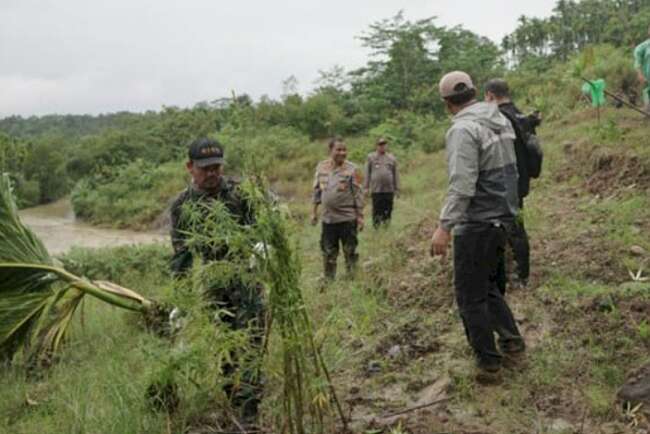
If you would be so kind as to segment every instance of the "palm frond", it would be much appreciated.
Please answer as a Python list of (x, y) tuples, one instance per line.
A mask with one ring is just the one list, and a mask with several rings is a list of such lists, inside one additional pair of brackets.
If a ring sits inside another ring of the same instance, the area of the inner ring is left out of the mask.
[(46, 264), (51, 265), (52, 260), (41, 240), (37, 238), (35, 234), (21, 223), (19, 217), (17, 207), (12, 194), (11, 182), (7, 174), (0, 175), (0, 235), (2, 236), (0, 246), (0, 262), (14, 262)]
[(12, 359), (21, 348), (31, 357), (49, 357), (57, 351), (65, 336), (75, 312), (84, 296), (88, 294), (110, 304), (129, 310), (144, 312), (152, 306), (152, 302), (131, 290), (106, 282), (95, 283), (72, 274), (60, 267), (56, 266), (40, 239), (20, 221), (8, 176), (4, 173), (0, 178), (0, 359)]

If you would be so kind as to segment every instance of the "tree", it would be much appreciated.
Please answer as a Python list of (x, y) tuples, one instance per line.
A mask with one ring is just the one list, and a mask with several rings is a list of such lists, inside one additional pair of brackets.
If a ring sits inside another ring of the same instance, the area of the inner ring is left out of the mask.
[(620, 47), (624, 46), (629, 47), (646, 38), (650, 14), (650, 1), (646, 0), (558, 0), (550, 17), (544, 19), (521, 17), (517, 29), (503, 39), (502, 46), (511, 56), (516, 65), (542, 58), (564, 61), (586, 46), (605, 43)]
[(26, 180), (32, 180), (38, 183), (40, 195), (39, 199), (39, 203), (47, 203), (55, 200), (63, 196), (70, 189), (70, 183), (66, 171), (64, 154), (60, 151), (65, 145), (65, 139), (61, 137), (51, 137), (40, 141), (34, 144), (33, 148), (26, 158), (24, 164), (24, 175)]
[(403, 12), (399, 11), (394, 17), (373, 23), (368, 30), (359, 37), (363, 45), (371, 50), (371, 59), (365, 67), (352, 72), (354, 78), (353, 89), (367, 98), (385, 100), (394, 109), (412, 109), (410, 96), (418, 89), (440, 74), (440, 67), (435, 58), (436, 42), (440, 29), (433, 24), (434, 17), (424, 19), (413, 22), (404, 19)]
[(501, 50), (490, 40), (458, 26), (450, 29), (444, 29), (440, 30), (438, 57), (441, 67), (444, 71), (461, 70), (467, 72), (473, 79), (476, 85), (480, 85), (491, 78), (502, 75), (504, 67)]
[(327, 70), (321, 70), (318, 72), (319, 76), (315, 83), (318, 85), (316, 92), (320, 93), (330, 93), (341, 94), (350, 88), (350, 78), (347, 74), (344, 67), (339, 65), (335, 65)]
[(501, 71), (503, 65), (499, 48), (489, 40), (460, 27), (448, 28), (435, 25), (433, 17), (412, 22), (404, 19), (403, 13), (399, 12), (394, 17), (374, 23), (360, 38), (364, 46), (371, 50), (371, 59), (364, 68), (353, 71), (352, 94), (359, 99), (360, 111), (378, 115), (370, 121), (377, 122), (400, 111), (413, 111), (419, 113), (442, 112), (443, 108), (437, 93), (437, 84), (442, 74), (455, 69), (465, 70), (480, 82)]
[(28, 148), (26, 143), (21, 140), (3, 133), (0, 133), (0, 173), (18, 173), (22, 172), (25, 159), (28, 153)]
[(282, 81), (282, 94), (281, 96), (284, 101), (291, 96), (299, 95), (298, 88), (299, 90), (299, 80), (293, 75), (291, 75)]

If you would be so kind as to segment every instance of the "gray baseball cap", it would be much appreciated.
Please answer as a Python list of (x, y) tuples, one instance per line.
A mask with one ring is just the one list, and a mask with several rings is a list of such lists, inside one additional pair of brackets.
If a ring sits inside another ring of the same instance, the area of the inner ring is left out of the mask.
[(439, 90), (442, 98), (447, 98), (461, 93), (469, 89), (475, 89), (475, 87), (470, 76), (466, 73), (462, 71), (454, 71), (448, 73), (443, 76), (439, 83)]

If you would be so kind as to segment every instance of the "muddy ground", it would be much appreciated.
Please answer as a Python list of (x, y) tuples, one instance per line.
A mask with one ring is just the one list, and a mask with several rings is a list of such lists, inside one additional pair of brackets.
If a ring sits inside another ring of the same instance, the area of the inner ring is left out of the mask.
[[(604, 154), (595, 156), (592, 150), (579, 150), (567, 145), (564, 150), (565, 164), (556, 179), (561, 183), (567, 179), (567, 166), (591, 162), (585, 169), (589, 174), (580, 186), (560, 185), (550, 197), (540, 196), (537, 200), (548, 201), (534, 209), (546, 223), (544, 229), (531, 234), (533, 269), (529, 289), (508, 292), (508, 299), (527, 344), (527, 359), (519, 366), (504, 371), (502, 384), (485, 386), (473, 381), (471, 357), (454, 304), (449, 260), (441, 261), (427, 257), (428, 242), (434, 226), (432, 218), (410, 228), (394, 247), (406, 253), (402, 272), (397, 276), (377, 276), (377, 282), (383, 284), (395, 312), (410, 310), (409, 322), (400, 323), (391, 318), (378, 325), (379, 343), (365, 350), (363, 361), (353, 373), (346, 373), (342, 389), (353, 432), (406, 432), (415, 434), (592, 433), (624, 433), (647, 434), (650, 430), (650, 404), (629, 406), (610, 392), (630, 378), (643, 382), (646, 371), (638, 368), (650, 353), (650, 339), (638, 339), (639, 327), (650, 318), (650, 284), (645, 285), (646, 296), (639, 296), (639, 292), (622, 290), (629, 278), (606, 236), (607, 229), (579, 206), (585, 194), (595, 197), (650, 187), (649, 171), (636, 158)], [(577, 280), (612, 288), (609, 294), (566, 294), (552, 282), (554, 277), (563, 274)], [(376, 272), (376, 263), (365, 263), (367, 273)]]

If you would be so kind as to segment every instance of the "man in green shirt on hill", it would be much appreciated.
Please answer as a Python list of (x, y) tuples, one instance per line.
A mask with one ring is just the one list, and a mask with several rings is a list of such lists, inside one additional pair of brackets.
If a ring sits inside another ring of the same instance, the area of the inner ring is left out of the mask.
[(650, 27), (648, 33), (649, 38), (645, 41), (637, 46), (634, 51), (634, 57), (635, 61), (634, 65), (636, 70), (637, 70), (639, 82), (644, 86), (643, 93), (643, 100), (646, 111), (650, 112), (650, 84)]

